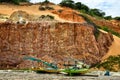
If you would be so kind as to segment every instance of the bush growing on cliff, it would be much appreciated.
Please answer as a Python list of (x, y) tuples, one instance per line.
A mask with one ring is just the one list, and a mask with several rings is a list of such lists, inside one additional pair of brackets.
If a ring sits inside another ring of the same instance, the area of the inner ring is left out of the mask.
[(114, 30), (107, 28), (109, 27), (104, 26), (102, 27), (98, 27), (101, 29), (107, 32), (109, 32), (115, 35), (116, 36), (120, 37), (120, 33), (114, 31)]
[(44, 6), (40, 6), (39, 9), (41, 11), (45, 11), (46, 10)]
[(54, 10), (54, 8), (50, 6), (40, 6), (39, 9), (41, 11), (50, 10)]
[(62, 0), (59, 4), (60, 6), (72, 8), (72, 9), (79, 10), (81, 12), (91, 15), (91, 16), (103, 18), (107, 20), (115, 19), (116, 20), (120, 20), (120, 17), (111, 18), (113, 17), (111, 16), (105, 16), (105, 12), (102, 11), (102, 10), (94, 8), (95, 9), (91, 9), (86, 5), (80, 2), (76, 2), (76, 3), (72, 0)]
[(38, 18), (43, 21), (46, 20), (44, 21), (49, 21), (54, 20), (54, 16), (50, 15), (42, 15)]
[(62, 6), (69, 7), (69, 8), (73, 8), (74, 10), (74, 1), (70, 0), (63, 0), (61, 1), (63, 2), (59, 3), (61, 7)]
[(46, 0), (41, 3), (43, 4), (48, 4), (49, 2), (49, 0)]
[(92, 16), (96, 16), (104, 18), (105, 14), (106, 13), (101, 10), (97, 9), (90, 9), (87, 5), (83, 4), (80, 2), (74, 3), (74, 1), (70, 0), (62, 0), (62, 3), (61, 1), (60, 6), (64, 6), (67, 7), (74, 9), (79, 10), (84, 13), (88, 14)]
[(120, 17), (115, 17), (114, 19), (116, 20), (120, 20)]
[(113, 18), (110, 16), (105, 16), (104, 19), (108, 20), (112, 20)]
[(98, 16), (104, 18), (105, 14), (105, 12), (100, 11), (102, 10), (96, 9), (90, 9), (89, 13), (88, 14), (92, 16)]
[(49, 19), (54, 19), (54, 16), (50, 15), (45, 16), (51, 18)]
[(89, 9), (90, 11), (89, 7), (84, 4), (80, 3), (82, 2), (78, 2), (73, 5), (76, 7), (73, 7), (77, 10), (81, 10), (80, 11), (85, 13), (89, 13)]
[(80, 10), (83, 12), (87, 12), (86, 13), (89, 11), (89, 7), (85, 5), (80, 2), (74, 3), (74, 1), (70, 0), (62, 0), (62, 3), (61, 1), (60, 6), (68, 7), (73, 9)]
[(50, 6), (46, 6), (46, 9), (49, 10), (54, 10), (54, 8)]
[(0, 2), (4, 2), (9, 3), (19, 4), (21, 2), (29, 2), (31, 0), (0, 0)]
[(103, 62), (97, 65), (97, 68), (101, 68), (102, 67), (107, 70), (113, 71), (117, 71), (120, 70), (120, 55), (116, 56), (110, 56)]

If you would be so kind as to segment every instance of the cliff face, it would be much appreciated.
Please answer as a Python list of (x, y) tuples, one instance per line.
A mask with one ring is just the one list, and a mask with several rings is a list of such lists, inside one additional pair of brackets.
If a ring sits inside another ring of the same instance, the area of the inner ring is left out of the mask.
[(30, 56), (38, 58), (44, 60), (48, 62), (52, 62), (58, 64), (59, 67), (63, 67), (64, 61), (71, 60), (73, 60), (72, 61), (76, 59), (79, 60), (84, 60), (86, 63), (91, 64), (99, 62), (108, 50), (108, 48), (111, 44), (113, 40), (113, 38), (111, 34), (105, 33), (100, 32), (98, 38), (95, 38), (94, 34), (94, 30), (93, 26), (87, 24), (73, 23), (52, 22), (30, 22), (24, 25), (11, 23), (0, 23), (0, 68), (32, 68), (30, 67), (35, 66), (37, 67), (42, 65), (37, 63), (38, 62), (34, 62), (27, 60), (22, 59), (26, 56)]

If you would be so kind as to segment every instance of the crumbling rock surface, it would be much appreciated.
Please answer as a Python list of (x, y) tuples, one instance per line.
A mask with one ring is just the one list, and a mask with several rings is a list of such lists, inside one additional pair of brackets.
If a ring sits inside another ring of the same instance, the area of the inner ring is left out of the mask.
[(60, 18), (70, 21), (74, 22), (78, 22), (85, 23), (86, 22), (84, 18), (74, 11), (72, 10), (60, 9), (62, 10), (53, 10), (52, 13), (57, 14)]
[(87, 63), (89, 64), (93, 64), (99, 62), (104, 55), (105, 55), (108, 50), (108, 48), (112, 43), (113, 39), (112, 35), (108, 33), (104, 33), (100, 32), (98, 37), (96, 39), (94, 35), (94, 30), (93, 26), (86, 24), (77, 23), (57, 22), (30, 22), (24, 25), (20, 24), (8, 23), (0, 23), (0, 68), (30, 68), (33, 66), (37, 67), (43, 65), (40, 63), (22, 59), (26, 56), (29, 56), (41, 59), (45, 61), (54, 63), (58, 65), (59, 67), (63, 67), (64, 62), (68, 61), (66, 60), (72, 60), (70, 61), (77, 60), (83, 60)]

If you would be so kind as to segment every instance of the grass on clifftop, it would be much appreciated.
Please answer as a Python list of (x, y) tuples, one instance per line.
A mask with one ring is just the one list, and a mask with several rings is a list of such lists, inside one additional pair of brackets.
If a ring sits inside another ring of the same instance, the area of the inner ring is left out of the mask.
[(104, 26), (102, 27), (98, 27), (98, 28), (103, 30), (107, 32), (109, 32), (116, 36), (120, 38), (120, 33), (114, 31), (114, 30), (107, 28), (109, 27)]
[(101, 29), (107, 32), (109, 32), (116, 36), (120, 38), (120, 33), (117, 32), (113, 30), (106, 26), (99, 26), (97, 25), (91, 20), (87, 17), (87, 14), (80, 14), (80, 16), (84, 17), (85, 20), (89, 23), (93, 25), (95, 29), (95, 33), (94, 33), (96, 37), (96, 39), (99, 35), (99, 30), (97, 29)]

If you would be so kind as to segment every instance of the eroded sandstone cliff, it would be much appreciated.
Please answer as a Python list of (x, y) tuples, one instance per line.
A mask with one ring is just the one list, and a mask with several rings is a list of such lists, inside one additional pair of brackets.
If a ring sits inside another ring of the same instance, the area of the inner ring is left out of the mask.
[(94, 32), (94, 28), (93, 26), (86, 23), (81, 23), (55, 22), (30, 22), (24, 25), (20, 24), (8, 23), (0, 23), (0, 68), (30, 68), (33, 66), (37, 66), (35, 67), (41, 66), (41, 64), (27, 60), (22, 59), (26, 56), (30, 56), (44, 60), (48, 62), (52, 62), (58, 64), (59, 67), (63, 67), (64, 61), (71, 60), (84, 60), (86, 63), (91, 64), (99, 62), (104, 55), (105, 55), (108, 50), (108, 48), (112, 43), (113, 39), (112, 34), (99, 32), (99, 34), (96, 39)]

